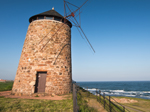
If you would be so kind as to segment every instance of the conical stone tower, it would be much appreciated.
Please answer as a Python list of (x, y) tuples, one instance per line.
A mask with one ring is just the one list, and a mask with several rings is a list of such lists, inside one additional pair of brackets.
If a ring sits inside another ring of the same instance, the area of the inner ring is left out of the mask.
[(12, 91), (13, 94), (18, 95), (30, 95), (34, 93), (44, 93), (49, 95), (54, 94), (65, 94), (70, 92), (72, 87), (72, 80), (71, 59), (71, 30), (72, 24), (61, 15), (53, 9), (52, 10), (33, 16), (29, 19), (30, 25), (29, 25), (27, 33), (23, 47), (19, 63), (15, 79)]

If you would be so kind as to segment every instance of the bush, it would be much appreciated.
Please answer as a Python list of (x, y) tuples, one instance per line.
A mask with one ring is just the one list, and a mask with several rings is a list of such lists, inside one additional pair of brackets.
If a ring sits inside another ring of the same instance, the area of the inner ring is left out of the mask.
[(0, 91), (5, 91), (12, 90), (13, 82), (14, 81), (10, 81), (8, 82), (0, 82)]

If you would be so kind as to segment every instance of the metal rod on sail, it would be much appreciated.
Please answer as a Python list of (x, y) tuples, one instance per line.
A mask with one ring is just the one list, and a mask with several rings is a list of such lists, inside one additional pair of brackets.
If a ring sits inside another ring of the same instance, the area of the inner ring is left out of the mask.
[(79, 8), (79, 7), (75, 5), (70, 3), (70, 2), (66, 1), (66, 3), (69, 3), (69, 4), (74, 6), (78, 8)]
[(89, 41), (87, 37), (81, 27), (79, 27), (85, 37), (88, 42), (90, 46), (94, 52), (95, 54), (95, 51), (93, 47)]
[(74, 13), (78, 11), (88, 0), (86, 0), (78, 9), (73, 12)]
[(95, 51), (93, 47), (89, 41), (87, 37), (82, 29), (79, 24), (75, 17), (73, 17), (75, 21), (76, 21), (79, 26), (79, 27), (86, 39), (90, 46), (94, 52), (95, 54)]
[(64, 1), (64, 19), (66, 16), (66, 11), (65, 4), (65, 0)]

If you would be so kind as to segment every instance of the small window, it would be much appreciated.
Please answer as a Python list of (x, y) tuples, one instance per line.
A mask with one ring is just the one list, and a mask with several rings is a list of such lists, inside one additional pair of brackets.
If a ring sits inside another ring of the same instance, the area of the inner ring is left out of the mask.
[(46, 17), (46, 19), (53, 19), (53, 17)]
[(38, 17), (38, 19), (44, 19), (44, 17)]
[(60, 18), (56, 18), (55, 16), (54, 20), (60, 21), (61, 19)]

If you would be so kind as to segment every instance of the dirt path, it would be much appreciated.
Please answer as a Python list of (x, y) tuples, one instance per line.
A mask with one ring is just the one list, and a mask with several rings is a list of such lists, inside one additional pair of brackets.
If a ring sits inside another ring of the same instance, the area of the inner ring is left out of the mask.
[(66, 99), (70, 97), (71, 99), (70, 95), (66, 95), (58, 96), (57, 95), (53, 96), (42, 96), (44, 97), (40, 96), (39, 97), (29, 96), (19, 96), (11, 95), (11, 91), (2, 91), (4, 92), (0, 92), (0, 96), (4, 96), (6, 98), (15, 98), (28, 99), (40, 99), (53, 100), (61, 100)]

